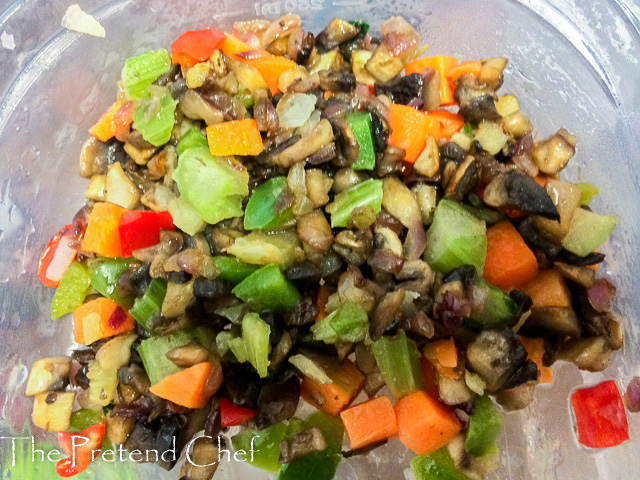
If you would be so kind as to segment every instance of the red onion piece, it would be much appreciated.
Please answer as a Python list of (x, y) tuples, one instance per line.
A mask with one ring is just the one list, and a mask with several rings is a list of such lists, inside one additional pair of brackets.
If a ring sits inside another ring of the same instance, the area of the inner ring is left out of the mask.
[(624, 401), (628, 410), (633, 413), (640, 412), (640, 376), (635, 376), (628, 385), (627, 390), (624, 396)]
[(253, 59), (268, 57), (270, 56), (270, 54), (264, 50), (260, 49), (253, 49), (255, 50), (250, 50), (242, 52), (237, 53), (236, 56), (246, 60)]
[(426, 247), (427, 242), (425, 233), (421, 219), (415, 219), (410, 225), (404, 246), (404, 250), (403, 254), (406, 260), (416, 260), (420, 258)]
[(114, 311), (109, 318), (108, 323), (109, 327), (116, 330), (122, 326), (127, 319), (127, 315), (125, 311), (121, 307), (117, 307)]
[(591, 288), (587, 289), (587, 293), (589, 302), (594, 309), (599, 312), (607, 312), (611, 310), (611, 307), (616, 294), (616, 287), (603, 277), (595, 281)]

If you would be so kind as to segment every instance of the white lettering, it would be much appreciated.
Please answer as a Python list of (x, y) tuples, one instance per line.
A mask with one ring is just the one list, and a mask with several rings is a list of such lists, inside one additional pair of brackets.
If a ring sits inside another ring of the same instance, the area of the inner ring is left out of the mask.
[[(102, 455), (101, 456), (102, 460), (108, 463), (112, 463), (116, 461), (116, 453), (115, 449), (106, 449), (102, 451)], [(107, 459), (107, 455), (111, 455), (111, 459)]]
[[(142, 460), (142, 451), (137, 449), (130, 452), (129, 455), (130, 460), (136, 462), (136, 463), (140, 463)], [(137, 461), (134, 457), (134, 455), (138, 455), (140, 456), (138, 460)]]
[[(57, 462), (62, 459), (61, 458), (62, 452), (59, 451), (55, 449), (52, 449), (47, 455), (47, 460), (50, 462)], [(52, 458), (52, 456), (58, 457), (56, 458)]]
[[(12, 447), (12, 467), (15, 467), (16, 463), (16, 443), (15, 445), (16, 440), (27, 440), (31, 437), (0, 437), (0, 440), (9, 439), (11, 439)], [(34, 438), (32, 437), (31, 436), (32, 443), (34, 442)]]
[[(174, 462), (177, 460), (176, 455), (176, 437), (174, 436), (172, 440), (172, 449), (166, 450), (166, 451), (162, 453), (161, 458), (163, 461), (168, 462)], [(165, 458), (165, 454), (169, 454), (168, 453), (172, 454), (171, 458), (167, 459)]]
[(254, 443), (256, 439), (260, 438), (259, 434), (258, 436), (254, 436), (251, 440), (250, 446), (251, 458), (251, 462), (255, 461), (254, 460), (254, 454), (255, 452), (259, 452), (259, 450), (254, 450)]
[[(72, 467), (76, 467), (76, 448), (82, 446), (83, 446), (89, 443), (89, 439), (86, 437), (77, 435), (73, 435), (71, 438), (72, 452)], [(76, 439), (81, 439), (85, 442), (83, 443), (76, 443)]]
[[(244, 462), (247, 460), (246, 456), (247, 452), (243, 450), (237, 450), (234, 454), (234, 460), (238, 462)], [(238, 458), (238, 455), (242, 455), (245, 457), (242, 459)]]
[(211, 439), (213, 438), (202, 433), (202, 435), (194, 438), (185, 446), (187, 461), (192, 465), (196, 467), (205, 467), (214, 465), (216, 463), (215, 460), (212, 463), (204, 465), (197, 464), (191, 457), (192, 448), (196, 441), (201, 438)]

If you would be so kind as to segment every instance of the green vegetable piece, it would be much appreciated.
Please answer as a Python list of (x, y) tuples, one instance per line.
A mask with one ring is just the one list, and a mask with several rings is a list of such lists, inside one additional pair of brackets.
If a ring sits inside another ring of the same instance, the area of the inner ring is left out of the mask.
[(584, 182), (575, 184), (580, 188), (582, 194), (581, 195), (579, 206), (589, 205), (592, 199), (599, 194), (599, 188), (591, 183)]
[(277, 480), (332, 480), (335, 476), (339, 464), (342, 458), (342, 455), (332, 450), (325, 450), (320, 452), (314, 452), (299, 458), (287, 464), (283, 465), (277, 477)]
[(318, 427), (323, 433), (323, 435), (327, 444), (327, 449), (333, 450), (338, 453), (341, 452), (344, 434), (344, 427), (342, 422), (339, 417), (333, 417), (321, 412), (316, 412), (303, 422), (303, 428), (295, 433), (300, 433), (303, 431), (313, 427)]
[(460, 131), (463, 134), (467, 136), (471, 139), (475, 138), (474, 137), (473, 132), (473, 128), (471, 124), (467, 122), (468, 123), (465, 123)]
[(462, 205), (465, 209), (475, 217), (480, 220), (485, 222), (489, 226), (499, 223), (507, 218), (503, 212), (499, 211), (489, 208), (477, 206), (467, 205)]
[(477, 396), (474, 400), (474, 411), (469, 420), (469, 425), (465, 442), (465, 450), (474, 456), (479, 457), (488, 453), (495, 444), (496, 439), (502, 427), (502, 419), (493, 402), (487, 395), (483, 396)]
[(249, 177), (246, 168), (241, 164), (231, 157), (212, 157), (207, 147), (187, 149), (179, 159), (177, 168), (174, 172), (173, 177), (177, 185), (182, 199), (188, 203), (207, 223), (215, 224), (225, 219), (242, 216), (242, 198), (249, 194), (248, 185)]
[(83, 408), (72, 413), (70, 421), (70, 431), (74, 431), (79, 432), (84, 430), (100, 422), (103, 418), (102, 412)]
[(194, 329), (185, 329), (169, 335), (152, 337), (142, 342), (138, 348), (139, 353), (146, 371), (150, 379), (151, 385), (155, 385), (165, 377), (183, 370), (170, 361), (166, 356), (169, 351), (177, 347), (183, 346), (195, 339), (202, 345), (209, 349), (215, 341), (215, 333), (210, 329), (206, 327), (198, 327)]
[(567, 250), (579, 256), (585, 256), (592, 252), (606, 241), (609, 237), (617, 224), (618, 220), (615, 215), (602, 215), (580, 208), (578, 208), (574, 214), (569, 230), (562, 242), (562, 246)]
[(287, 177), (275, 177), (270, 179), (255, 189), (251, 196), (245, 209), (244, 224), (245, 230), (264, 229), (275, 229), (285, 224), (295, 218), (291, 207), (282, 212), (278, 212), (277, 205), (278, 198), (287, 190)]
[(371, 125), (371, 118), (370, 113), (361, 111), (345, 114), (345, 118), (355, 137), (359, 145), (359, 156), (352, 166), (352, 170), (373, 170), (375, 167), (375, 153)]
[(301, 299), (301, 295), (293, 284), (285, 278), (280, 269), (275, 265), (266, 265), (249, 276), (233, 289), (232, 293), (251, 306), (254, 310), (281, 312), (290, 310), (296, 306)]
[(89, 271), (85, 266), (76, 262), (72, 262), (69, 266), (61, 280), (55, 292), (52, 303), (51, 311), (53, 320), (54, 320), (65, 314), (70, 313), (82, 305), (91, 285), (91, 279)]
[(174, 115), (177, 103), (172, 97), (170, 93), (166, 92), (159, 100), (159, 107), (156, 103), (157, 99), (145, 100), (141, 100), (135, 109), (133, 115), (133, 127), (140, 132), (145, 140), (157, 147), (162, 146), (170, 140), (174, 124)]
[(126, 60), (121, 76), (124, 89), (128, 100), (132, 100), (145, 97), (149, 97), (150, 93), (147, 88), (161, 76), (169, 71), (171, 64), (171, 60), (166, 50), (162, 49), (155, 52), (151, 51)]
[(427, 233), (427, 246), (423, 258), (435, 269), (441, 273), (446, 273), (462, 265), (473, 265), (481, 277), (484, 267), (487, 244), (485, 222), (476, 218), (461, 205), (451, 200), (443, 199), (438, 205), (435, 211), (433, 222)]
[(242, 102), (246, 109), (251, 109), (254, 105), (254, 98), (252, 94), (248, 93), (241, 93), (237, 94), (237, 96)]
[(326, 207), (326, 211), (331, 214), (331, 224), (332, 228), (339, 227), (347, 227), (350, 218), (353, 210), (358, 207), (363, 207), (367, 206), (371, 207), (376, 215), (381, 211), (383, 193), (382, 186), (382, 180), (369, 179), (337, 195), (332, 203)]
[(233, 257), (221, 257), (214, 257), (213, 262), (217, 270), (219, 271), (221, 279), (229, 284), (236, 285), (241, 282), (253, 273), (257, 271), (260, 267), (244, 263)]
[(456, 469), (453, 461), (448, 452), (447, 447), (444, 447), (433, 453), (415, 457), (411, 462), (411, 468), (416, 480), (471, 480), (467, 476), (463, 474)]
[(242, 337), (234, 338), (227, 343), (229, 347), (240, 363), (249, 362), (256, 370), (261, 378), (266, 378), (267, 374), (267, 370), (270, 363), (269, 358), (270, 345), (269, 338), (271, 329), (269, 325), (260, 318), (258, 314), (254, 313), (249, 313), (244, 318), (242, 322)]
[(484, 308), (479, 312), (473, 313), (466, 322), (470, 327), (480, 328), (492, 325), (504, 325), (513, 320), (517, 311), (517, 306), (513, 299), (505, 292), (499, 288), (488, 283), (481, 279), (477, 282), (476, 287), (485, 291), (487, 296), (484, 304)]
[(130, 296), (123, 298), (117, 293), (116, 285), (117, 281), (121, 274), (128, 270), (131, 263), (136, 263), (136, 259), (126, 258), (128, 259), (120, 258), (114, 259), (101, 257), (94, 260), (90, 261), (88, 266), (91, 276), (91, 284), (96, 291), (115, 302), (117, 304), (127, 309), (133, 305), (134, 297)]
[(424, 382), (419, 363), (419, 353), (415, 342), (407, 338), (404, 331), (400, 330), (396, 337), (388, 337), (384, 336), (372, 344), (372, 350), (378, 366), (385, 381), (390, 388), (395, 399), (397, 400), (424, 387)]
[(367, 313), (358, 303), (352, 302), (347, 302), (322, 320), (311, 327), (315, 340), (331, 344), (338, 342), (360, 342), (366, 339), (369, 328), (369, 321)]
[(181, 198), (179, 197), (170, 200), (168, 209), (173, 219), (174, 225), (183, 231), (192, 236), (202, 231), (206, 224), (197, 211), (189, 204)]
[[(235, 451), (242, 450), (248, 453), (246, 457), (248, 462), (255, 467), (271, 473), (277, 473), (281, 466), (278, 461), (280, 455), (279, 444), (287, 437), (288, 429), (285, 423), (280, 422), (261, 431), (253, 430), (245, 430), (237, 436), (233, 437), (232, 442)], [(252, 439), (253, 445), (254, 455), (250, 454)]]
[(202, 134), (199, 130), (195, 128), (191, 128), (182, 136), (176, 146), (176, 151), (179, 156), (183, 154), (186, 150), (193, 148), (197, 148), (208, 147), (208, 143), (205, 135)]
[(136, 299), (134, 305), (129, 311), (132, 317), (148, 331), (152, 333), (152, 324), (154, 319), (160, 315), (167, 288), (167, 282), (163, 279), (153, 279), (144, 295), (140, 298)]

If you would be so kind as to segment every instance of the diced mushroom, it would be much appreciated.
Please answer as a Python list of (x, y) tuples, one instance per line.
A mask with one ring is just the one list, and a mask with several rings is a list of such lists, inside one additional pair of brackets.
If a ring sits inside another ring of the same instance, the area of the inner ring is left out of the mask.
[(372, 250), (372, 232), (367, 228), (366, 230), (342, 230), (336, 235), (333, 250), (351, 265), (359, 266), (365, 263)]
[(79, 161), (80, 165), (80, 175), (87, 178), (97, 174), (105, 174), (107, 170), (108, 161), (106, 144), (91, 135), (85, 142), (82, 147)]
[(530, 120), (519, 110), (512, 113), (500, 120), (500, 124), (505, 133), (512, 135), (514, 138), (518, 139), (533, 131), (533, 127)]
[(56, 432), (66, 431), (69, 429), (71, 416), (74, 402), (76, 396), (75, 392), (44, 392), (35, 395), (32, 418), (33, 423), (44, 430)]
[(315, 43), (320, 53), (324, 53), (334, 49), (343, 43), (355, 37), (360, 31), (360, 27), (335, 17), (327, 26), (315, 39)]
[(166, 295), (162, 305), (162, 315), (166, 318), (173, 318), (182, 315), (185, 311), (188, 305), (194, 297), (193, 290), (194, 278), (190, 281), (180, 285), (172, 282), (168, 282)]
[(322, 432), (319, 427), (313, 427), (295, 435), (291, 440), (283, 440), (279, 445), (280, 453), (279, 464), (286, 464), (291, 462), (296, 459), (314, 452), (323, 451), (328, 447)]
[(185, 345), (177, 347), (167, 352), (166, 357), (177, 366), (181, 368), (187, 368), (206, 361), (209, 357), (209, 351), (198, 342), (197, 341), (193, 341)]
[(403, 77), (398, 77), (388, 82), (376, 82), (375, 87), (375, 91), (376, 95), (386, 95), (392, 103), (407, 105), (416, 98), (423, 99), (424, 77), (418, 73), (414, 73)]
[(405, 297), (405, 292), (403, 289), (399, 289), (386, 294), (377, 306), (373, 314), (370, 327), (370, 336), (373, 341), (380, 339), (384, 333), (385, 329), (390, 325), (394, 317), (401, 307)]
[(568, 264), (563, 262), (556, 261), (554, 264), (555, 268), (562, 273), (565, 278), (582, 286), (587, 289), (591, 287), (595, 281), (596, 275), (595, 270)]
[(435, 373), (435, 377), (438, 388), (439, 396), (443, 403), (451, 406), (473, 401), (474, 396), (475, 394), (470, 390), (465, 381), (464, 377), (456, 378), (450, 378), (441, 374), (436, 369)]
[(474, 156), (468, 155), (463, 163), (458, 167), (447, 185), (446, 194), (452, 196), (461, 201), (470, 193), (474, 191), (478, 184), (480, 179), (480, 171)]
[(372, 267), (388, 273), (398, 274), (401, 271), (403, 263), (403, 249), (402, 244), (397, 234), (393, 231), (384, 227), (376, 227), (373, 242), (373, 253), (366, 262)]
[(397, 286), (407, 291), (414, 292), (423, 295), (427, 295), (433, 284), (435, 279), (435, 273), (427, 263), (421, 260), (412, 260), (404, 263), (402, 269), (399, 274), (396, 275), (396, 279), (401, 283)]
[(454, 97), (456, 101), (460, 106), (460, 115), (467, 121), (476, 124), (484, 120), (491, 121), (498, 121), (502, 118), (495, 108), (495, 94), (493, 89), (487, 85), (479, 83), (477, 78), (471, 75), (463, 75), (454, 81), (455, 86)]
[(308, 214), (298, 218), (297, 225), (297, 231), (300, 238), (305, 245), (311, 247), (316, 251), (325, 252), (330, 249), (333, 242), (333, 235), (329, 224), (324, 214), (321, 210), (315, 210)]
[(575, 184), (558, 180), (550, 180), (545, 184), (545, 189), (548, 195), (556, 207), (559, 217), (554, 218), (550, 217), (542, 218), (538, 216), (533, 217), (535, 227), (548, 238), (556, 242), (561, 242), (568, 232), (575, 212), (579, 206), (581, 195), (581, 190)]
[(497, 90), (502, 85), (503, 77), (503, 72), (509, 61), (505, 58), (499, 57), (495, 57), (482, 60), (482, 68), (478, 79), (482, 83), (489, 85), (492, 89)]
[(598, 372), (604, 370), (609, 364), (613, 354), (610, 344), (606, 338), (599, 336), (597, 337), (580, 338), (572, 340), (565, 345), (557, 356), (557, 359), (572, 362), (582, 370), (593, 372)]
[(408, 228), (416, 221), (421, 223), (422, 219), (422, 215), (416, 199), (407, 186), (395, 177), (385, 177), (383, 183), (383, 196), (382, 205), (387, 211), (401, 222), (404, 226)]
[(437, 204), (437, 192), (434, 186), (418, 183), (413, 186), (411, 190), (417, 200), (422, 216), (422, 223), (425, 225), (430, 225), (433, 219), (433, 215)]
[(561, 129), (547, 139), (543, 141), (535, 143), (533, 149), (533, 160), (541, 171), (549, 175), (555, 175), (564, 168), (575, 153), (575, 148), (578, 140), (565, 129)]
[(104, 197), (106, 201), (120, 206), (126, 209), (133, 209), (138, 203), (142, 194), (138, 188), (125, 173), (120, 163), (115, 163), (110, 165), (106, 176)]
[(50, 357), (37, 360), (31, 368), (27, 382), (25, 396), (34, 396), (46, 392), (60, 390), (64, 390), (68, 382), (72, 359), (69, 357)]
[(213, 477), (218, 467), (218, 459), (219, 453), (217, 445), (212, 438), (201, 437), (194, 442), (192, 451), (188, 453), (188, 459), (180, 469), (180, 480), (211, 480)]
[(495, 177), (486, 187), (483, 199), (486, 204), (493, 207), (506, 207), (515, 208), (529, 214), (536, 214), (552, 220), (556, 220), (560, 219), (560, 214), (548, 192), (539, 185), (534, 179), (527, 175), (510, 171)]
[(495, 397), (497, 402), (507, 411), (514, 411), (524, 409), (532, 403), (534, 398), (535, 388), (538, 383), (537, 381), (531, 381), (522, 385), (521, 385), (514, 389), (502, 391), (498, 392)]
[(377, 80), (381, 82), (388, 82), (392, 80), (401, 72), (404, 67), (403, 63), (401, 59), (392, 55), (384, 44), (380, 44), (375, 50), (373, 54), (366, 64), (365, 67), (368, 72)]
[(522, 329), (522, 333), (539, 334), (557, 334), (566, 335), (572, 337), (579, 337), (581, 334), (581, 326), (578, 317), (572, 308), (552, 307), (538, 307), (531, 310), (531, 314), (527, 319)]
[(274, 156), (274, 163), (283, 167), (288, 168), (300, 161), (305, 159), (318, 151), (324, 146), (333, 143), (334, 139), (334, 134), (331, 125), (327, 119), (322, 119), (320, 122), (310, 134), (304, 136), (291, 146)]
[(213, 125), (221, 122), (224, 120), (224, 116), (223, 112), (216, 108), (210, 103), (205, 100), (196, 90), (188, 89), (183, 99), (179, 104), (179, 108), (186, 117), (196, 120), (204, 120), (207, 125)]
[(417, 173), (426, 177), (431, 177), (437, 174), (440, 167), (440, 156), (437, 142), (433, 136), (429, 135), (426, 140), (425, 148), (414, 163), (414, 170)]
[(423, 81), (422, 98), (424, 103), (423, 108), (426, 111), (432, 111), (440, 107), (440, 73), (434, 69), (428, 67), (422, 70)]

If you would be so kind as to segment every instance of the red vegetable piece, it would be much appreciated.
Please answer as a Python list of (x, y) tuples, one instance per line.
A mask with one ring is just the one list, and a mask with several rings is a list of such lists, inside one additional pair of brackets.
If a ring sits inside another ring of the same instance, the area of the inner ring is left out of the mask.
[(221, 398), (220, 401), (220, 407), (221, 423), (222, 427), (228, 427), (241, 425), (255, 416), (255, 410), (248, 408), (234, 405), (229, 399)]
[(83, 234), (83, 230), (79, 223), (66, 225), (52, 237), (41, 254), (39, 262), (38, 277), (41, 282), (46, 286), (51, 287), (57, 287), (64, 274), (69, 266), (75, 258), (77, 251), (72, 245), (82, 239)]
[(127, 257), (131, 256), (133, 251), (139, 249), (148, 247), (159, 244), (159, 238), (160, 230), (174, 230), (173, 220), (171, 214), (167, 211), (154, 212), (146, 211), (124, 211), (120, 219), (118, 228), (119, 232), (123, 257)]
[(59, 461), (56, 466), (56, 471), (60, 477), (71, 477), (85, 470), (93, 460), (98, 456), (104, 440), (105, 434), (105, 421), (103, 420), (98, 423), (80, 432), (59, 432), (58, 437), (62, 448), (70, 457)]
[(222, 32), (214, 29), (203, 29), (205, 30), (188, 31), (182, 34), (171, 46), (172, 61), (174, 63), (189, 67), (209, 59), (215, 49), (219, 47), (222, 42), (226, 37)]
[(579, 389), (574, 392), (571, 398), (571, 402), (575, 417), (578, 434), (578, 440), (582, 445), (592, 448), (605, 448), (615, 446), (629, 439), (628, 424), (622, 399), (614, 380), (609, 380), (593, 387)]

